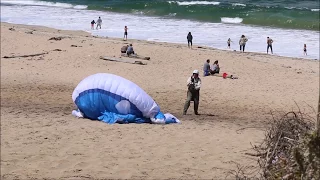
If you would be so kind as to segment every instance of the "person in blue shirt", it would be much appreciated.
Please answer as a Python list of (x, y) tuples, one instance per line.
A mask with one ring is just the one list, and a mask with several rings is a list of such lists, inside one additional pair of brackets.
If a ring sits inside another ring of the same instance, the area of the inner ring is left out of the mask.
[(132, 44), (131, 43), (127, 49), (127, 55), (129, 56), (131, 54), (135, 54), (135, 52), (134, 52)]

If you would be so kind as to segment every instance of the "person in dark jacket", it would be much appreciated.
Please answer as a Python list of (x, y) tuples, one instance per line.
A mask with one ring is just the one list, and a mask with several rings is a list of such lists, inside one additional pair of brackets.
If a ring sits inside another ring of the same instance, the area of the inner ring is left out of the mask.
[(91, 29), (94, 29), (94, 24), (95, 24), (97, 23), (93, 20), (92, 22), (91, 20)]
[(192, 43), (193, 37), (190, 31), (187, 36), (188, 46), (188, 47), (192, 49)]
[(183, 115), (186, 115), (188, 109), (190, 105), (190, 101), (194, 101), (194, 111), (195, 115), (200, 115), (198, 114), (199, 98), (199, 93), (201, 85), (201, 80), (199, 77), (199, 72), (198, 70), (194, 70), (192, 76), (188, 78), (187, 83), (188, 90), (187, 93), (187, 99), (184, 106)]

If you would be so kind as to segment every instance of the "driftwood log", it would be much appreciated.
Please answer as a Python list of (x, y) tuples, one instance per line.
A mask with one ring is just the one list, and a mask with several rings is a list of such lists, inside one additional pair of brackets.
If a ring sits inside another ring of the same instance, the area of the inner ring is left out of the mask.
[(134, 58), (139, 59), (146, 60), (150, 60), (150, 57), (147, 57), (134, 54), (135, 55), (129, 55), (129, 56), (125, 53), (121, 53), (121, 56), (124, 57)]
[(142, 65), (146, 65), (148, 64), (141, 61), (134, 61), (120, 58), (110, 57), (104, 56), (103, 58), (101, 55), (100, 59), (111, 61), (121, 62), (126, 63), (135, 64)]
[(28, 57), (41, 56), (41, 55), (48, 54), (48, 52), (43, 52), (45, 53), (41, 53), (26, 55), (20, 55), (14, 56), (16, 55), (10, 56), (5, 56), (2, 58), (13, 58)]

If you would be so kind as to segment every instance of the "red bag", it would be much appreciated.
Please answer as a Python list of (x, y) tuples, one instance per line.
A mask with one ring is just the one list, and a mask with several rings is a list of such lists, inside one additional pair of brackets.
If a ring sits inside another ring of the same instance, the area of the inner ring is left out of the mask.
[(227, 73), (223, 73), (223, 77), (224, 79), (227, 78), (228, 73), (227, 75)]

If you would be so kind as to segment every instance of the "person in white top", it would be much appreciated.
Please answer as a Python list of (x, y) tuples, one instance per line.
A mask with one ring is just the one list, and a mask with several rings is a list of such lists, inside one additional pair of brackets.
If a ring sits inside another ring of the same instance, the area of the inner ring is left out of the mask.
[(201, 85), (201, 80), (199, 77), (199, 72), (198, 70), (194, 70), (192, 76), (188, 78), (187, 83), (188, 88), (187, 95), (187, 99), (184, 106), (183, 115), (186, 115), (188, 109), (191, 101), (194, 101), (194, 111), (195, 115), (200, 115), (198, 114), (199, 98), (199, 93)]
[(99, 17), (96, 23), (97, 23), (96, 29), (98, 29), (99, 26), (101, 30), (101, 27), (102, 21), (101, 17)]
[(240, 49), (240, 53), (242, 49), (242, 52), (244, 52), (246, 44), (246, 42), (249, 40), (243, 35), (242, 35), (239, 41)]

